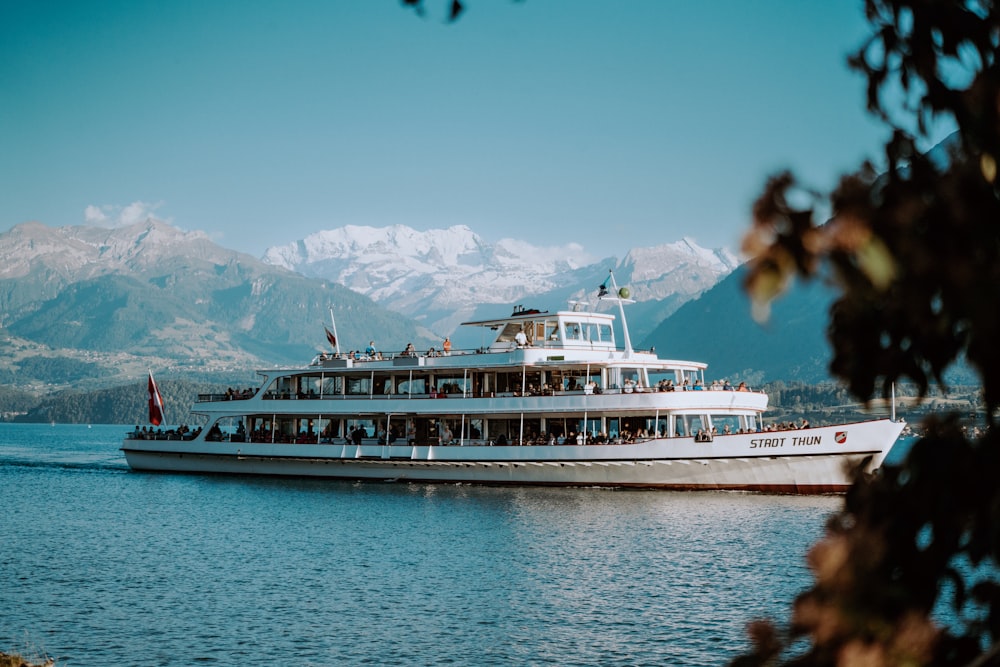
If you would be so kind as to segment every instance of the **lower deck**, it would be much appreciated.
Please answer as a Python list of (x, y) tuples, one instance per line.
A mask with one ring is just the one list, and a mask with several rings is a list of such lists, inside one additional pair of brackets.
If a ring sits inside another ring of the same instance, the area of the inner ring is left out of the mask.
[(129, 465), (137, 470), (316, 477), (391, 481), (458, 482), (507, 484), (729, 489), (805, 493), (825, 493), (845, 489), (852, 479), (848, 468), (860, 466), (869, 471), (879, 466), (904, 426), (900, 423), (882, 420), (772, 434), (741, 434), (698, 443), (694, 438), (656, 438), (630, 444), (577, 445), (469, 446), (330, 444), (289, 444), (127, 439), (122, 447)]

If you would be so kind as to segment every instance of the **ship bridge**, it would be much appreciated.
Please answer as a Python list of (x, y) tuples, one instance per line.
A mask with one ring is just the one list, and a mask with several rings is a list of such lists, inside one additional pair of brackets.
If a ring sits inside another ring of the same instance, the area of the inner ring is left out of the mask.
[(486, 320), (463, 322), (462, 326), (479, 326), (494, 330), (497, 334), (487, 350), (497, 352), (520, 348), (539, 347), (550, 349), (615, 351), (616, 347), (613, 324), (615, 316), (608, 314), (590, 312), (562, 311), (551, 313), (547, 311), (520, 309), (515, 311), (508, 317)]

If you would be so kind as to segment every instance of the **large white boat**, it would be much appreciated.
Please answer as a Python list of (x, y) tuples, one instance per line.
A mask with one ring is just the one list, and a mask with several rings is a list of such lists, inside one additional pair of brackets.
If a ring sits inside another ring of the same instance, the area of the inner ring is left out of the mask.
[(654, 351), (632, 349), (624, 309), (628, 291), (616, 287), (612, 293), (602, 287), (599, 301), (617, 302), (621, 318), (622, 348), (615, 341), (614, 315), (576, 302), (572, 311), (546, 312), (516, 308), (510, 316), (463, 324), (481, 328), (490, 342), (480, 349), (397, 353), (356, 355), (322, 354), (303, 368), (260, 371), (263, 380), (257, 389), (200, 396), (192, 411), (207, 418), (207, 427), (195, 433), (144, 429), (128, 434), (121, 449), (134, 470), (317, 477), (391, 481), (738, 490), (806, 494), (840, 492), (850, 485), (853, 469), (862, 466), (868, 473), (880, 466), (905, 424), (889, 419), (817, 427), (765, 424), (768, 396), (744, 385), (706, 383), (704, 363), (659, 358)]

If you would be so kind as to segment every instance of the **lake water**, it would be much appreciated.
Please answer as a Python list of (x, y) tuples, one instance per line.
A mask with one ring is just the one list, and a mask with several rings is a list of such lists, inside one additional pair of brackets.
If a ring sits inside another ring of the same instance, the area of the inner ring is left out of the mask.
[(3, 544), (0, 553), (0, 649), (47, 654), (64, 667), (79, 665), (253, 665), (719, 665), (748, 648), (744, 625), (756, 617), (786, 618), (791, 599), (811, 582), (803, 553), (820, 536), (824, 518), (838, 507), (841, 499), (704, 492), (693, 493), (369, 483), (137, 473), (129, 470), (118, 448), (127, 426), (0, 425), (0, 497)]

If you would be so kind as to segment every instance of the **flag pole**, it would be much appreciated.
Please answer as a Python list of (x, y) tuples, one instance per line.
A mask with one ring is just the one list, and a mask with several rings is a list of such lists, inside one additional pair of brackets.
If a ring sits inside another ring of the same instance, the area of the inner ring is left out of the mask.
[(331, 305), (329, 309), (331, 321), (335, 342), (335, 350), (338, 356), (340, 355), (340, 339), (337, 330), (334, 315), (334, 311)]

